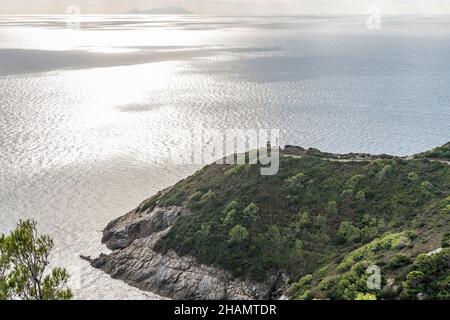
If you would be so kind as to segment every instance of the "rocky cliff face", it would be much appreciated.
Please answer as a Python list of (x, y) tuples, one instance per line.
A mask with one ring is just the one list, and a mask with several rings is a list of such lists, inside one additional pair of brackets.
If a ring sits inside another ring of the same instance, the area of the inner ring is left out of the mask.
[(131, 285), (143, 290), (151, 291), (163, 296), (175, 299), (224, 299), (231, 300), (254, 299), (266, 299), (280, 293), (280, 287), (284, 286), (286, 280), (281, 274), (272, 276), (264, 283), (253, 283), (234, 279), (228, 272), (214, 267), (198, 264), (193, 257), (181, 257), (172, 251), (164, 255), (153, 250), (154, 244), (168, 233), (178, 217), (189, 214), (189, 210), (184, 206), (160, 207), (158, 206), (147, 208), (144, 202), (140, 207), (122, 217), (111, 222), (104, 231), (103, 241), (113, 252), (108, 255), (103, 254), (97, 258), (90, 261), (93, 266), (102, 270), (109, 274), (114, 278), (122, 280)]

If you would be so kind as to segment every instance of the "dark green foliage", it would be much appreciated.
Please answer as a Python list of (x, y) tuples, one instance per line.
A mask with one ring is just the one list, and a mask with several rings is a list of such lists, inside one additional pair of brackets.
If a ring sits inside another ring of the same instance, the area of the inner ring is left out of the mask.
[(354, 264), (350, 270), (342, 275), (337, 282), (334, 292), (330, 291), (327, 294), (329, 298), (351, 300), (355, 300), (360, 293), (367, 293), (368, 290), (367, 285), (367, 279), (370, 275), (366, 272), (367, 268), (374, 263), (368, 260), (364, 260)]
[(385, 179), (393, 170), (393, 169), (392, 165), (388, 164), (387, 164), (377, 173), (377, 177), (381, 180)]
[(10, 299), (33, 300), (62, 300), (71, 299), (72, 295), (71, 291), (66, 286), (69, 275), (64, 269), (58, 268), (53, 269), (49, 275), (45, 273), (47, 267), (49, 263), (49, 255), (53, 245), (53, 241), (47, 236), (40, 236), (37, 234), (36, 223), (28, 220), (20, 222), (15, 230), (8, 236), (0, 235), (0, 300)]
[(355, 227), (352, 223), (348, 221), (345, 221), (341, 223), (338, 231), (338, 235), (341, 241), (345, 243), (349, 243), (356, 242), (360, 239), (361, 235), (361, 232), (359, 228)]
[[(444, 233), (448, 230), (450, 215), (443, 213), (447, 205), (443, 201), (449, 196), (450, 178), (450, 166), (435, 161), (417, 160), (404, 160), (390, 157), (364, 162), (343, 162), (326, 160), (320, 154), (298, 158), (281, 155), (279, 174), (272, 176), (261, 176), (259, 165), (210, 165), (175, 186), (173, 190), (161, 198), (160, 205), (180, 205), (188, 203), (191, 214), (179, 218), (166, 237), (157, 244), (156, 249), (161, 251), (174, 250), (179, 254), (194, 256), (199, 262), (218, 266), (231, 272), (234, 276), (262, 281), (282, 269), (294, 280), (310, 273), (312, 278), (310, 284), (299, 285), (292, 297), (301, 298), (325, 298), (329, 297), (351, 299), (366, 297), (366, 293), (381, 297), (382, 294), (362, 291), (360, 280), (362, 267), (353, 268), (357, 262), (373, 262), (384, 266), (383, 272), (390, 272), (397, 284), (405, 279), (407, 265), (402, 265), (409, 258), (413, 260), (419, 253), (434, 250), (440, 245)], [(393, 258), (401, 252), (407, 257)], [(440, 283), (441, 288), (447, 283)]]
[(411, 258), (404, 254), (401, 253), (396, 255), (388, 262), (388, 267), (392, 269), (396, 269), (409, 265), (411, 262)]
[(444, 234), (442, 239), (442, 243), (441, 244), (442, 248), (450, 248), (450, 232), (448, 232)]
[(375, 264), (380, 264), (379, 258), (387, 254), (394, 254), (399, 241), (405, 237), (405, 233), (397, 233), (383, 236), (344, 255), (343, 259), (334, 261), (313, 273), (309, 280), (308, 285), (304, 285), (300, 287), (297, 283), (293, 284), (288, 292), (291, 298), (301, 299), (306, 291), (309, 292), (309, 298), (334, 299), (344, 299), (351, 300), (366, 297), (376, 298), (379, 291), (370, 290), (367, 286), (367, 280), (371, 273), (368, 272), (368, 268)]
[(328, 214), (334, 215), (338, 213), (338, 206), (337, 202), (333, 200), (333, 201), (328, 202), (326, 210)]
[(237, 226), (233, 227), (229, 233), (230, 239), (231, 242), (240, 243), (247, 239), (249, 235), (249, 234), (246, 228), (240, 225), (235, 225)]
[(354, 192), (354, 190), (352, 189), (345, 189), (341, 194), (341, 199), (344, 201), (350, 201), (352, 199)]
[(438, 147), (430, 151), (429, 151), (416, 155), (417, 158), (431, 158), (446, 159), (450, 159), (450, 142), (448, 142), (448, 143), (440, 147)]
[(442, 201), (441, 206), (441, 212), (444, 214), (450, 214), (450, 196), (448, 196)]
[(258, 218), (259, 207), (255, 204), (252, 201), (243, 211), (244, 217), (248, 220), (255, 223)]
[(364, 202), (366, 198), (365, 192), (363, 191), (358, 191), (356, 195), (356, 199), (361, 202)]
[(419, 298), (422, 294), (421, 298), (432, 299), (441, 299), (446, 300), (450, 299), (450, 248), (445, 248), (439, 252), (431, 254), (420, 254), (415, 260), (412, 267), (412, 271), (408, 273), (406, 279), (403, 283), (403, 287), (406, 295), (410, 298)]
[(412, 172), (411, 171), (408, 175), (408, 177), (409, 181), (413, 183), (416, 182), (419, 178), (417, 174), (418, 173)]

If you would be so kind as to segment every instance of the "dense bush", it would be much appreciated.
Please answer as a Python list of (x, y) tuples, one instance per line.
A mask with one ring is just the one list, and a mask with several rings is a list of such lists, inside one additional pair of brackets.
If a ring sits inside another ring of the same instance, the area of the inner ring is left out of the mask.
[(345, 221), (341, 223), (338, 231), (338, 235), (343, 242), (346, 243), (358, 242), (361, 236), (361, 232), (359, 228), (355, 227), (352, 223), (348, 221)]
[(408, 273), (406, 279), (403, 283), (403, 287), (406, 293), (409, 298), (443, 299), (450, 299), (450, 291), (447, 289), (450, 288), (450, 248), (444, 248), (440, 252), (429, 254), (422, 254), (417, 257), (413, 263), (412, 271)]
[(411, 258), (404, 254), (401, 253), (396, 255), (390, 260), (389, 259), (388, 267), (392, 269), (396, 269), (410, 264), (411, 262)]
[(249, 234), (246, 228), (240, 225), (235, 225), (237, 226), (233, 227), (229, 233), (230, 238), (231, 242), (235, 242), (239, 243), (247, 239), (249, 235)]
[(377, 300), (377, 299), (376, 295), (368, 293), (358, 293), (355, 299), (356, 300)]
[(434, 149), (430, 151), (425, 152), (418, 155), (415, 157), (422, 158), (433, 158), (446, 159), (450, 159), (450, 142), (440, 147)]

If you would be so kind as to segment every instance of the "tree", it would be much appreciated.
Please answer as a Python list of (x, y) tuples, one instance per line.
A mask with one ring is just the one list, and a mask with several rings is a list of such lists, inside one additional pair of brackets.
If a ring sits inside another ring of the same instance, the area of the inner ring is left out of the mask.
[(416, 271), (418, 270), (410, 272), (407, 276), (406, 279), (402, 284), (406, 294), (411, 297), (414, 297), (419, 293), (423, 292), (425, 289), (425, 281), (426, 277), (424, 273), (421, 271)]
[(349, 179), (346, 184), (349, 189), (356, 189), (358, 186), (360, 182), (364, 177), (364, 175), (362, 174), (356, 174)]
[(387, 164), (377, 173), (377, 177), (381, 180), (385, 179), (393, 170), (393, 169), (392, 165), (388, 164)]
[(317, 228), (321, 231), (325, 231), (325, 230), (327, 226), (326, 222), (327, 222), (326, 218), (325, 217), (321, 215), (317, 215), (315, 218), (314, 223)]
[(356, 199), (361, 202), (364, 202), (366, 197), (365, 192), (363, 191), (358, 191), (356, 195)]
[(342, 200), (347, 201), (352, 199), (354, 191), (351, 189), (348, 189), (344, 190), (341, 194), (341, 196)]
[(286, 185), (287, 183), (288, 188), (293, 189), (303, 188), (305, 183), (307, 179), (306, 175), (302, 172), (299, 173), (291, 177), (286, 180)]
[(246, 228), (240, 225), (235, 225), (237, 226), (233, 227), (229, 233), (230, 238), (231, 242), (241, 242), (245, 240), (249, 235), (249, 234)]
[(336, 201), (329, 201), (327, 205), (326, 210), (328, 214), (334, 215), (338, 213), (338, 206)]
[(296, 256), (299, 257), (300, 257), (303, 252), (303, 244), (301, 240), (297, 239), (296, 241), (295, 239), (294, 247), (294, 251)]
[(67, 283), (69, 276), (67, 271), (61, 268), (55, 268), (48, 275), (46, 271), (49, 261), (50, 252), (53, 246), (53, 242), (51, 238), (45, 235), (40, 237), (37, 232), (36, 222), (29, 220), (20, 221), (15, 230), (8, 236), (2, 235), (0, 238), (0, 299), (43, 300), (66, 300), (72, 298), (72, 291), (67, 287)]
[(306, 211), (302, 212), (304, 213), (299, 214), (298, 219), (298, 221), (301, 227), (303, 227), (309, 224), (310, 224), (311, 221), (309, 213)]
[(450, 286), (450, 277), (449, 273), (450, 259), (450, 248), (444, 248), (440, 251), (432, 254), (422, 254), (418, 255), (413, 263), (411, 273), (410, 271), (406, 277), (406, 281), (402, 283), (404, 291), (409, 298), (417, 298), (420, 293), (424, 299), (447, 299), (450, 295), (445, 292)]
[(199, 202), (205, 203), (213, 201), (217, 196), (212, 190), (209, 190), (209, 191), (202, 196), (201, 197), (201, 201)]
[(447, 206), (441, 210), (443, 214), (450, 214), (450, 204), (447, 204), (449, 205), (445, 205)]
[(442, 239), (441, 244), (442, 248), (450, 248), (450, 232), (448, 232), (444, 234)]
[(410, 172), (408, 175), (408, 180), (411, 182), (416, 182), (419, 178), (418, 174), (415, 172)]
[(229, 202), (226, 206), (223, 211), (224, 214), (225, 212), (225, 214), (232, 210), (237, 210), (239, 205), (238, 202), (233, 200), (234, 201)]
[(234, 209), (231, 210), (226, 213), (225, 219), (224, 217), (223, 222), (226, 225), (232, 225), (237, 216), (237, 211)]
[(340, 225), (338, 232), (338, 237), (339, 235), (340, 239), (346, 243), (350, 243), (359, 240), (361, 233), (359, 229), (360, 228), (355, 227), (351, 222), (347, 221), (343, 221)]
[(252, 202), (243, 210), (244, 216), (248, 217), (251, 220), (255, 220), (257, 217), (258, 211), (259, 213), (259, 208)]

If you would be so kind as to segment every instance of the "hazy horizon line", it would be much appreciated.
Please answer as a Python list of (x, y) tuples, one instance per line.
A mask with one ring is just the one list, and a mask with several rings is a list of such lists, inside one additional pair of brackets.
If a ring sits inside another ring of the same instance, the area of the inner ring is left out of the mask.
[[(294, 14), (244, 14), (240, 15), (234, 14), (207, 14), (197, 13), (179, 14), (135, 13), (105, 13), (100, 12), (96, 13), (82, 13), (76, 15), (83, 16), (95, 16), (99, 15), (118, 16), (201, 16), (224, 17), (346, 17), (353, 16), (358, 17), (367, 16), (367, 13), (316, 13)], [(71, 16), (74, 14), (66, 13), (0, 13), (0, 16), (45, 16)], [(450, 13), (383, 13), (382, 16), (389, 16), (393, 17), (398, 16), (450, 16)]]

